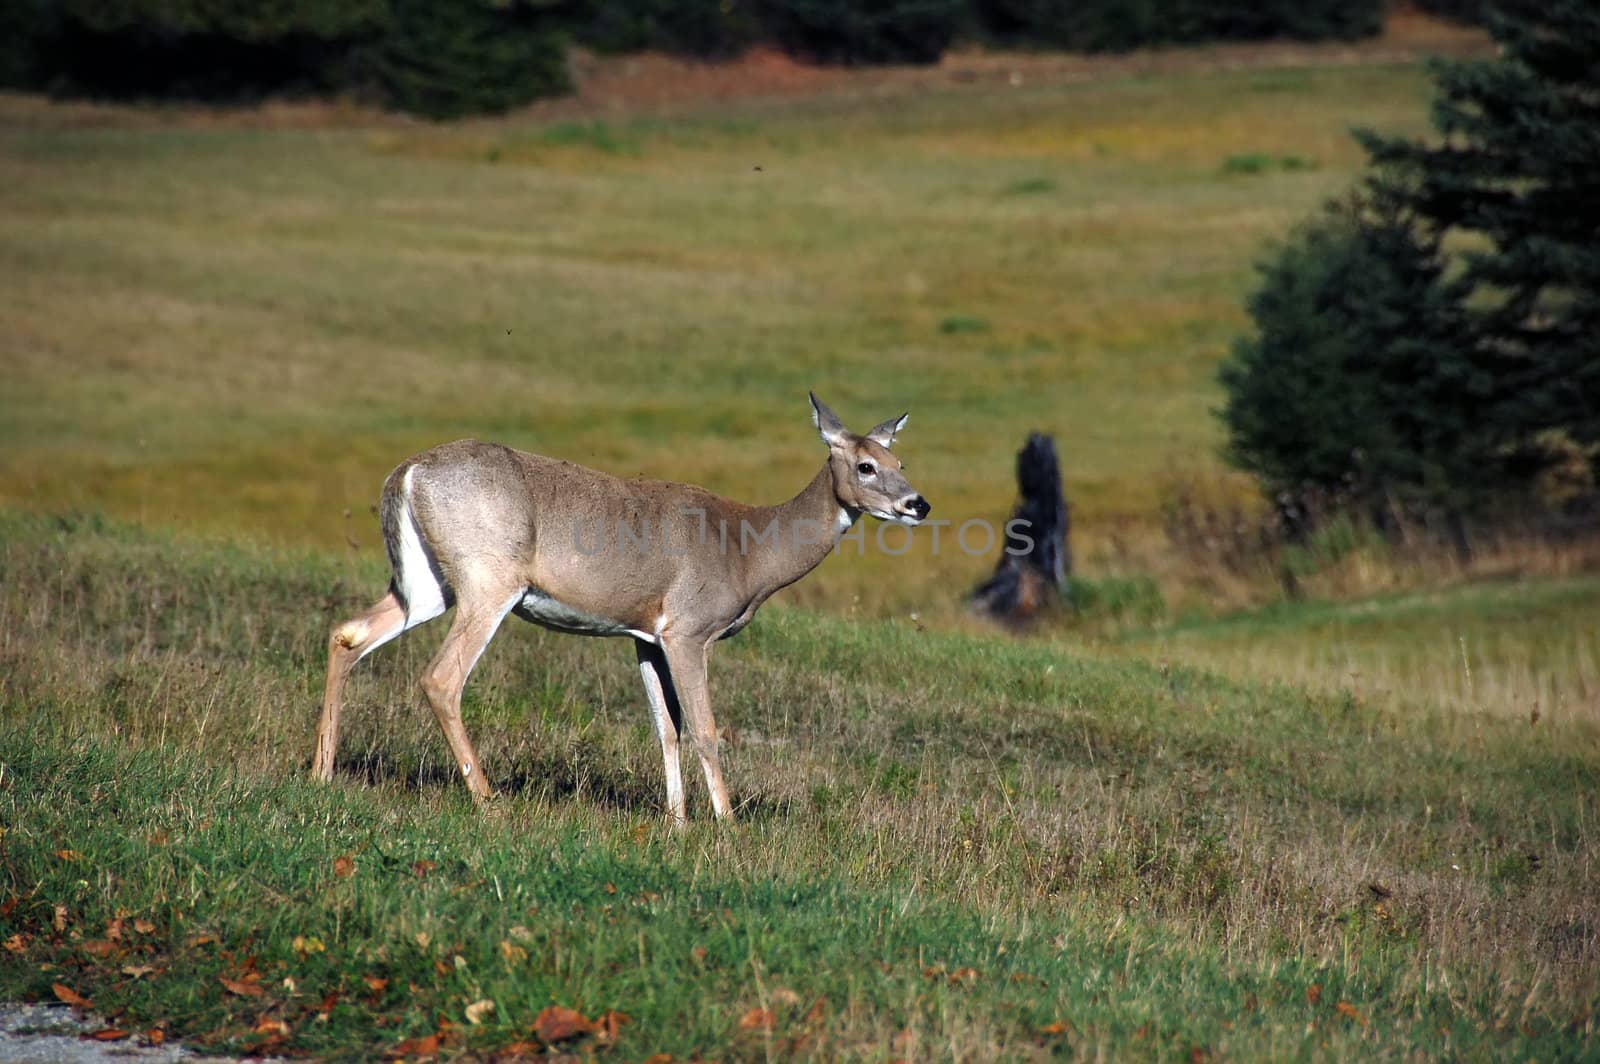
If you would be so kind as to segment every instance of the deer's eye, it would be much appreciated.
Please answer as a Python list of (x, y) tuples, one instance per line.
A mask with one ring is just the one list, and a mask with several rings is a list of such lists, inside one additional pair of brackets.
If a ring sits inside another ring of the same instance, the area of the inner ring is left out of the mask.
[(857, 465), (858, 473), (863, 476), (870, 476), (875, 474), (876, 470), (873, 464), (869, 462), (862, 462)]

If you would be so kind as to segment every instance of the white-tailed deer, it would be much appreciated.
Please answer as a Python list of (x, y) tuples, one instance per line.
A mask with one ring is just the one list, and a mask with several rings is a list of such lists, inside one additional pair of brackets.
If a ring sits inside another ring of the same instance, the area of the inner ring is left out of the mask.
[(709, 645), (742, 629), (769, 596), (813, 570), (862, 513), (911, 526), (923, 521), (931, 507), (909, 484), (889, 446), (908, 416), (889, 419), (861, 437), (852, 433), (812, 394), (812, 417), (830, 455), (820, 471), (796, 497), (774, 506), (748, 506), (685, 484), (616, 477), (571, 463), (472, 440), (443, 445), (406, 460), (387, 477), (381, 498), (381, 523), (392, 573), (389, 592), (376, 605), (331, 630), (328, 673), (311, 775), (332, 779), (343, 690), (353, 665), (375, 648), (456, 606), (450, 631), (422, 678), (422, 687), (468, 788), (481, 800), (493, 793), (461, 721), (460, 700), (467, 677), (508, 612), (560, 632), (631, 637), (664, 756), (668, 817), (681, 824), (687, 815), (677, 746), (682, 725), (702, 764), (716, 817), (732, 815), (722, 778), (707, 679)]

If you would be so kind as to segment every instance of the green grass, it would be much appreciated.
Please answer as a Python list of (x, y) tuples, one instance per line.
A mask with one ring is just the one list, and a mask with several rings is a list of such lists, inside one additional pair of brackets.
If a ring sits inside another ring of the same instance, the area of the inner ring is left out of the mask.
[[(1422, 131), (1428, 81), (1413, 65), (1166, 71), (1063, 85), (991, 86), (702, 105), (652, 117), (264, 130), (227, 117), (0, 104), (0, 892), (0, 999), (76, 990), (122, 1027), (160, 1030), (208, 1049), (362, 1059), (438, 1033), (448, 1057), (524, 1044), (545, 1006), (628, 1014), (614, 1046), (588, 1035), (565, 1047), (615, 1058), (1015, 1059), (1032, 1057), (1593, 1058), (1600, 936), (1593, 895), (1599, 747), (1593, 579), (1482, 583), (1198, 620), (1159, 524), (1162, 483), (1189, 475), (1240, 496), (1217, 468), (1214, 367), (1239, 329), (1254, 256), (1359, 171), (1349, 125)], [(372, 601), (385, 580), (372, 505), (385, 472), (408, 453), (456, 436), (489, 437), (616, 471), (689, 480), (753, 502), (792, 494), (822, 461), (803, 396), (813, 386), (858, 429), (910, 408), (898, 449), (940, 517), (1000, 519), (1011, 507), (1013, 454), (1030, 428), (1057, 434), (1091, 620), (1020, 642), (975, 629), (958, 602), (993, 562), (954, 551), (834, 558), (715, 654), (713, 685), (738, 823), (711, 825), (692, 769), (688, 830), (661, 827), (662, 768), (627, 648), (512, 625), (487, 653), (466, 693), (465, 718), (502, 800), (473, 810), (415, 689), (439, 625), (375, 654), (353, 680), (336, 785), (305, 783), (329, 623)], [(1300, 558), (1314, 593), (1366, 560)]]
[(1582, 575), (1556, 579), (1507, 579), (1372, 596), (1353, 601), (1290, 603), (1224, 617), (1124, 632), (1106, 643), (1108, 651), (1145, 658), (1167, 657), (1242, 677), (1272, 679), (1394, 707), (1428, 707), (1475, 721), (1482, 713), (1518, 718), (1534, 728), (1553, 720), (1600, 725), (1595, 709), (1600, 696), (1600, 635), (1591, 621), (1600, 605), (1600, 577)]
[[(0, 342), (0, 499), (38, 509), (95, 508), (139, 521), (309, 545), (379, 547), (370, 509), (385, 473), (409, 452), (471, 434), (627, 473), (688, 480), (749, 501), (778, 501), (804, 485), (822, 458), (804, 399), (813, 387), (858, 428), (910, 409), (900, 448), (940, 515), (1000, 520), (1012, 504), (1012, 457), (1030, 428), (1057, 434), (1084, 558), (1153, 536), (1161, 475), (1174, 465), (1216, 467), (1215, 367), (1246, 322), (1240, 304), (1263, 246), (1352, 180), (1363, 160), (1348, 127), (1423, 130), (1428, 79), (1414, 65), (1191, 71), (1022, 88), (978, 85), (905, 95), (890, 106), (851, 96), (706, 105), (652, 118), (325, 129), (247, 129), (228, 122), (108, 118), (78, 124), (27, 98), (0, 99)], [(794, 601), (879, 614), (926, 606), (930, 593), (974, 584), (993, 562), (919, 545), (914, 567), (875, 557), (829, 568), (793, 591)], [(1228, 160), (1259, 155), (1274, 166), (1241, 179)]]
[[(382, 574), (347, 557), (209, 545), (98, 521), (10, 516), (0, 526), (0, 939), (21, 936), (0, 971), (0, 996), (50, 996), (55, 982), (91, 998), (124, 1029), (160, 1028), (209, 1048), (362, 1057), (444, 1029), (451, 1053), (523, 1042), (546, 1005), (629, 1016), (610, 1057), (990, 1058), (1212, 1054), (1247, 1059), (1437, 1056), (1575, 1059), (1592, 1054), (1597, 946), (1592, 900), (1599, 735), (1591, 722), (1507, 720), (1235, 682), (1188, 668), (1082, 658), (1052, 647), (774, 608), (717, 653), (713, 680), (739, 822), (712, 825), (695, 785), (685, 833), (660, 826), (660, 761), (625, 647), (513, 627), (492, 646), (468, 690), (467, 723), (503, 796), (487, 814), (472, 809), (414, 686), (437, 635), (424, 630), (379, 653), (356, 675), (335, 786), (305, 783), (327, 623), (367, 598)], [(758, 1007), (773, 1011), (772, 1030), (739, 1026)], [(465, 1008), (486, 999), (496, 1006), (471, 1025)], [(231, 992), (221, 979), (260, 986), (259, 996)]]

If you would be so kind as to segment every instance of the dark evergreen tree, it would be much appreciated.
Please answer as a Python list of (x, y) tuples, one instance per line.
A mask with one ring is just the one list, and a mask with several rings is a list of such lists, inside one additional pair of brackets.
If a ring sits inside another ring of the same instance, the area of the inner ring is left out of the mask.
[(390, 0), (389, 21), (377, 51), (378, 73), (388, 99), (400, 109), (439, 120), (472, 114), (502, 112), (542, 96), (558, 94), (570, 88), (564, 40), (547, 6), (534, 0)]
[(1508, 444), (1494, 459), (1509, 471), (1529, 472), (1600, 448), (1600, 5), (1591, 0), (1498, 0), (1487, 19), (1501, 53), (1492, 59), (1438, 63), (1433, 122), (1441, 137), (1429, 142), (1359, 133), (1377, 169), (1374, 183), (1439, 232), (1463, 235), (1464, 289), (1493, 393), (1484, 413), (1487, 429)]
[(1302, 228), (1261, 268), (1262, 282), (1248, 303), (1257, 332), (1240, 340), (1219, 375), (1228, 397), (1219, 414), (1230, 432), (1229, 459), (1256, 475), (1286, 511), (1304, 513), (1310, 503), (1355, 504), (1385, 522), (1393, 514), (1463, 513), (1493, 486), (1494, 464), (1487, 461), (1502, 442), (1482, 429), (1481, 412), (1491, 389), (1463, 322), (1461, 285), (1448, 279), (1438, 243), (1393, 200), (1367, 193), (1329, 205), (1324, 214)]

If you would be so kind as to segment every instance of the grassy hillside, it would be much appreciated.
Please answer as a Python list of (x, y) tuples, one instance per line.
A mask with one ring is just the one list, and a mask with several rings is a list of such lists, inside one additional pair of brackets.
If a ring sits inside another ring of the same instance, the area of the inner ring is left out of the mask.
[[(0, 468), (0, 499), (42, 510), (88, 507), (147, 522), (378, 553), (372, 505), (385, 472), (413, 450), (467, 434), (488, 437), (618, 471), (689, 480), (749, 501), (773, 501), (799, 490), (822, 460), (804, 399), (811, 386), (858, 428), (909, 408), (913, 418), (899, 445), (939, 517), (1001, 519), (1012, 503), (1011, 458), (1030, 428), (1056, 433), (1086, 554), (1123, 549), (1150, 533), (1165, 473), (1215, 467), (1214, 368), (1243, 324), (1241, 301), (1261, 247), (1350, 181), (1361, 161), (1348, 128), (1424, 129), (1427, 78), (1414, 64), (1318, 67), (1314, 49), (1297, 69), (1191, 69), (1052, 84), (953, 84), (884, 101), (869, 93), (688, 106), (661, 116), (428, 127), (374, 120), (367, 128), (256, 128), (179, 114), (167, 121), (0, 98)], [(947, 550), (931, 558), (922, 539), (913, 566), (878, 557), (829, 565), (791, 600), (883, 612), (923, 607), (975, 581), (993, 561)]]
[(1594, 1053), (1597, 734), (1592, 724), (1442, 714), (1398, 703), (1309, 695), (1156, 664), (1083, 660), (1052, 648), (774, 608), (717, 653), (713, 678), (739, 823), (712, 826), (696, 785), (686, 833), (659, 827), (661, 771), (630, 656), (618, 642), (558, 637), (518, 624), (491, 647), (468, 694), (467, 722), (504, 796), (487, 816), (472, 809), (414, 686), (432, 638), (420, 632), (379, 654), (357, 675), (336, 785), (305, 784), (327, 623), (366, 598), (382, 574), (349, 559), (208, 545), (100, 523), (9, 517), (0, 528), (0, 925), (0, 996), (53, 995), (53, 983), (93, 1000), (122, 1029), (184, 1036), (204, 1046), (362, 1056), (440, 1036), (447, 1051), (531, 1045), (547, 1006), (629, 1018), (562, 1043), (620, 1058), (810, 1056), (853, 1059), (1206, 1054), (1236, 1058), (1436, 1056), (1574, 1059)]

